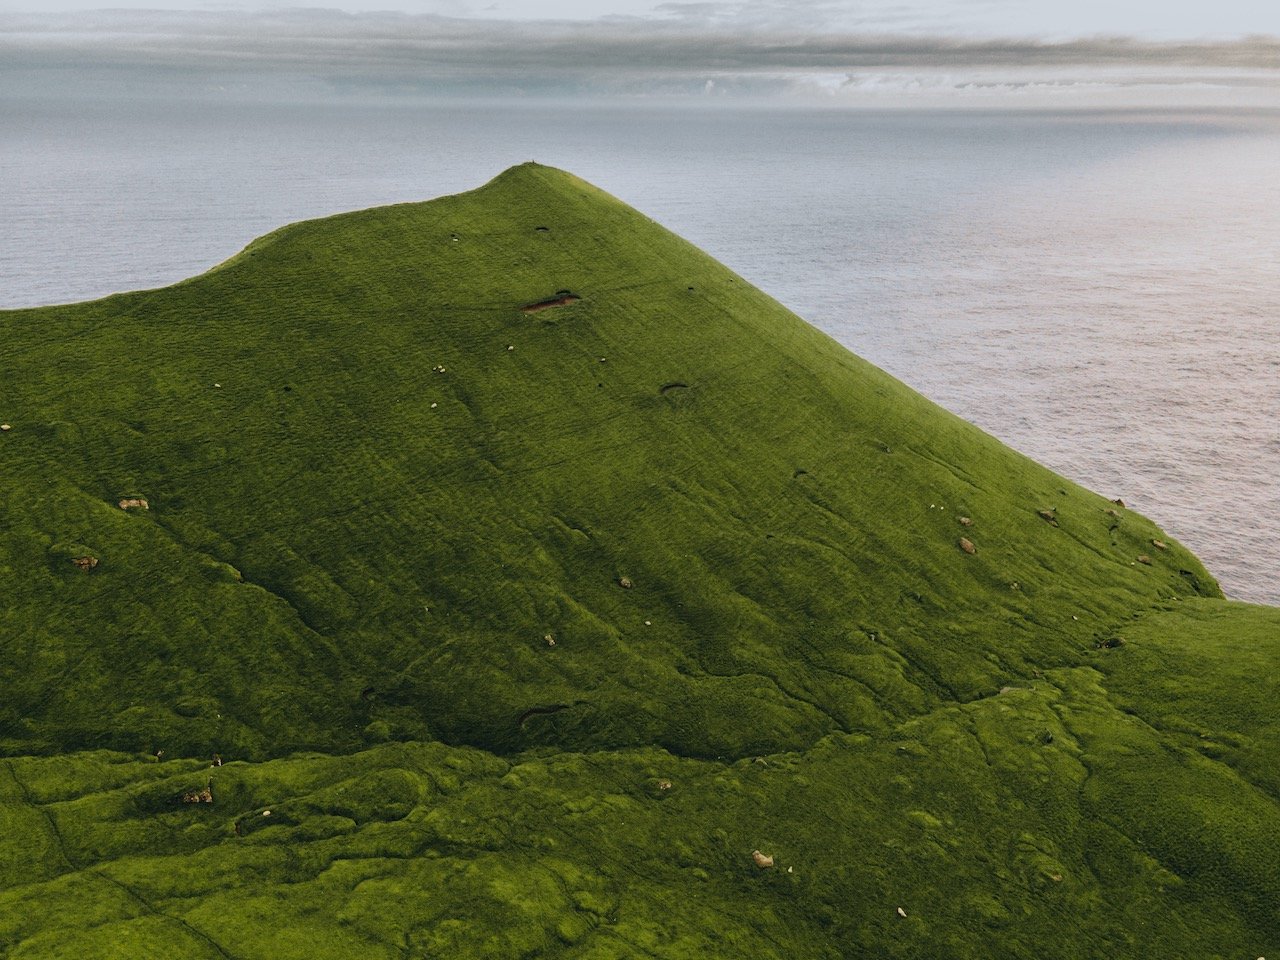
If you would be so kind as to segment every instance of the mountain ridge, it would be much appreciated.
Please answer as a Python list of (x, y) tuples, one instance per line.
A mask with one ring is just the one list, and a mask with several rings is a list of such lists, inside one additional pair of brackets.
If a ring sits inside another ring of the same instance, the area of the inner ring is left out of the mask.
[[(684, 241), (575, 176), (527, 163), (464, 195), (292, 224), (191, 281), (84, 304), (1, 313), (3, 402), (0, 563), (14, 585), (4, 610), (0, 746), (13, 781), (4, 802), (15, 872), (0, 896), (28, 912), (67, 879), (109, 876), (185, 919), (157, 930), (117, 913), (102, 929), (0, 921), (0, 942), (20, 957), (75, 946), (108, 957), (107, 928), (222, 956), (317, 956), (306, 930), (326, 883), (326, 849), (384, 864), (340, 894), (354, 905), (365, 882), (432, 920), (369, 901), (329, 929), (337, 943), (360, 926), (368, 950), (459, 950), (465, 955), (765, 955), (910, 955), (928, 942), (939, 956), (1078, 953), (1066, 933), (1126, 955), (1152, 943), (1256, 946), (1274, 922), (1275, 885), (1256, 864), (1280, 845), (1268, 749), (1280, 737), (1228, 682), (1236, 658), (1255, 664), (1248, 696), (1267, 697), (1280, 623), (1274, 611), (1226, 603), (1203, 565), (1149, 521), (1038, 466), (854, 356)], [(231, 900), (170, 859), (180, 853), (206, 865), (276, 863)], [(848, 864), (881, 830), (895, 837), (859, 872)], [(1141, 911), (1160, 920), (1153, 941), (1123, 940)], [(657, 905), (678, 889), (701, 889), (672, 920)], [(453, 894), (421, 874), (431, 865), (468, 880)], [(750, 862), (762, 843), (780, 850), (774, 874)], [(936, 919), (881, 903), (896, 888)], [(515, 833), (498, 828), (506, 804), (519, 809)], [(237, 918), (230, 944), (209, 911)], [(212, 803), (181, 803), (206, 778)], [(693, 836), (660, 814), (674, 800)], [(1191, 816), (1209, 796), (1219, 811), (1201, 824)], [(781, 802), (787, 826), (765, 826)], [(724, 943), (705, 928), (719, 915)]]

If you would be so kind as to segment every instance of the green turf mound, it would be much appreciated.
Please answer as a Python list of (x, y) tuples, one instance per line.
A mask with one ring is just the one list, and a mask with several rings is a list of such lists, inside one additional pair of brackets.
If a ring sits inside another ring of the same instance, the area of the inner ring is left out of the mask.
[(1199, 562), (1147, 520), (1040, 467), (867, 365), (670, 232), (571, 175), (526, 163), (469, 194), (287, 226), (201, 278), (87, 304), (0, 313), (0, 562), (6, 589), (0, 628), (0, 954), (17, 957), (690, 956), (1249, 956), (1280, 951), (1280, 791), (1275, 714), (1280, 614), (1225, 602)]

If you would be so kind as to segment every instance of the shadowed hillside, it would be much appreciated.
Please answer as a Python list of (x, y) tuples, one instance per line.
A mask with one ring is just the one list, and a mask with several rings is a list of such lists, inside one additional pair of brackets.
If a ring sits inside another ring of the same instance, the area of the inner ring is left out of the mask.
[(1038, 466), (858, 359), (682, 240), (570, 174), (526, 163), (469, 194), (292, 225), (183, 285), (72, 306), (0, 313), (0, 562), (6, 585), (0, 628), (0, 954), (19, 956), (353, 957), (486, 956), (1020, 957), (1257, 956), (1280, 949), (1280, 782), (1277, 777), (1280, 611), (1226, 603), (1199, 562), (1147, 520)]

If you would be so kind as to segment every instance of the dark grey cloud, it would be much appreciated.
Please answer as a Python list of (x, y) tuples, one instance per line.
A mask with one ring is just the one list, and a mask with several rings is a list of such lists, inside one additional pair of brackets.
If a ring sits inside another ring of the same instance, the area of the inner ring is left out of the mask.
[(9, 92), (137, 90), (150, 84), (172, 92), (272, 83), (315, 96), (334, 91), (421, 94), (671, 94), (729, 90), (756, 95), (814, 89), (838, 92), (865, 88), (864, 79), (925, 75), (958, 91), (1013, 85), (1070, 83), (1081, 69), (1103, 70), (1120, 83), (1201, 83), (1274, 85), (1280, 80), (1280, 40), (1262, 37), (1226, 42), (1155, 43), (1104, 37), (1056, 43), (1030, 40), (941, 38), (914, 34), (808, 32), (801, 21), (779, 26), (768, 22), (796, 5), (772, 0), (750, 0), (744, 3), (668, 3), (659, 17), (568, 21), (505, 21), (402, 14), (347, 14), (331, 11), (165, 13), (120, 11), (45, 16), (0, 14), (0, 81)]

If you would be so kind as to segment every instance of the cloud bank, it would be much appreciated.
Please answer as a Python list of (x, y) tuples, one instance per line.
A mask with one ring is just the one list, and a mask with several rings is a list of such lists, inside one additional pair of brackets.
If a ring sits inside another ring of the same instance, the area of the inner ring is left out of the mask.
[(1179, 91), (1192, 99), (1208, 95), (1245, 105), (1280, 104), (1280, 39), (1263, 37), (1227, 42), (1154, 43), (1106, 36), (1057, 42), (806, 31), (804, 22), (781, 27), (774, 18), (726, 19), (717, 14), (723, 4), (669, 4), (664, 17), (586, 21), (508, 21), (397, 14), (350, 14), (315, 10), (268, 13), (166, 13), (121, 11), (58, 15), (0, 14), (0, 81), (8, 95), (213, 95), (216, 91), (299, 97), (597, 96), (634, 99), (652, 97), (810, 97), (838, 103), (1036, 96), (1051, 100), (1118, 91)]

